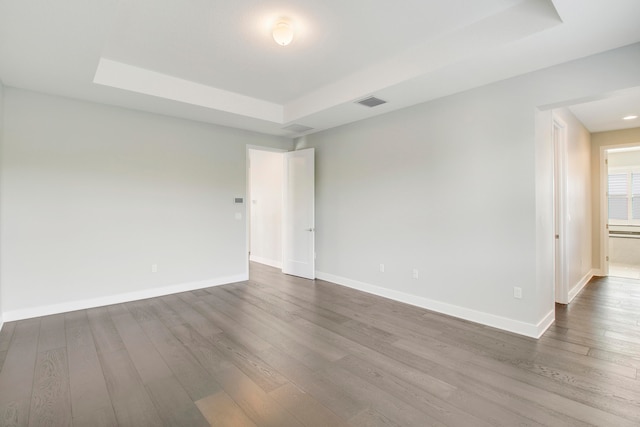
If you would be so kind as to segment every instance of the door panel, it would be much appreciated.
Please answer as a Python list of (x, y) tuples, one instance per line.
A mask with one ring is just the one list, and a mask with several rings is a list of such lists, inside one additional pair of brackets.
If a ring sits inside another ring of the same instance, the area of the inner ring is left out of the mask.
[(315, 224), (314, 205), (315, 195), (314, 148), (285, 153), (284, 187), (283, 238), (283, 272), (289, 274), (311, 279), (315, 279)]

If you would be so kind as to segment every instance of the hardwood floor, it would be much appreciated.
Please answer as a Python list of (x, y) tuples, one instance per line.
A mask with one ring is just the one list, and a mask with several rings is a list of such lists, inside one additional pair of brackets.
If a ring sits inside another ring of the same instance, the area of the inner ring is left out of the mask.
[(0, 426), (336, 426), (640, 426), (640, 282), (628, 279), (604, 278), (593, 280), (570, 306), (556, 308), (556, 322), (540, 340), (530, 339), (369, 295), (319, 280), (315, 282), (283, 275), (273, 268), (253, 264), (250, 281), (152, 299), (4, 324), (0, 337)]

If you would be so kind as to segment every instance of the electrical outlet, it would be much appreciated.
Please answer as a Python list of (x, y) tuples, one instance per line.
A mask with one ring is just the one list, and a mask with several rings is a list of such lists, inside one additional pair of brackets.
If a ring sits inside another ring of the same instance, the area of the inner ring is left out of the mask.
[(412, 278), (414, 279), (418, 279), (419, 277), (419, 273), (418, 269), (413, 269), (412, 274)]
[(385, 266), (384, 264), (380, 264), (379, 267), (379, 271), (384, 273), (385, 271)]
[(156, 264), (152, 264), (151, 267), (151, 272), (153, 273), (157, 273), (158, 269), (158, 265)]
[(522, 288), (518, 287), (514, 287), (513, 290), (513, 294), (514, 298), (518, 299), (522, 299)]

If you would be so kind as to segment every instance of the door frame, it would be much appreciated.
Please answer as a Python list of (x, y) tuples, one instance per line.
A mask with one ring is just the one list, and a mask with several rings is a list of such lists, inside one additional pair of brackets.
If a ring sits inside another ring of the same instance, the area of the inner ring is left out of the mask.
[(569, 295), (567, 271), (567, 258), (566, 254), (567, 244), (566, 240), (567, 218), (567, 134), (568, 128), (566, 123), (557, 114), (552, 114), (552, 139), (554, 158), (554, 189), (553, 193), (554, 215), (554, 294), (556, 303), (565, 304), (569, 304)]
[(246, 264), (247, 278), (249, 273), (251, 241), (251, 179), (250, 150), (264, 151), (284, 154), (289, 150), (263, 146), (247, 144), (245, 151), (245, 179), (246, 183), (245, 198), (245, 246)]
[(613, 147), (603, 146), (600, 149), (600, 156), (599, 160), (600, 164), (600, 190), (599, 194), (600, 204), (600, 224), (599, 228), (600, 232), (600, 252), (601, 258), (600, 260), (601, 272), (603, 276), (609, 276), (609, 266), (608, 223), (608, 199), (607, 195), (608, 191), (608, 150)]
[(600, 234), (600, 271), (603, 276), (609, 276), (609, 257), (608, 214), (608, 151), (614, 149), (640, 147), (640, 142), (635, 143), (619, 144), (613, 145), (601, 146), (599, 159), (600, 169), (600, 190), (599, 194), (600, 206), (600, 222), (599, 226)]

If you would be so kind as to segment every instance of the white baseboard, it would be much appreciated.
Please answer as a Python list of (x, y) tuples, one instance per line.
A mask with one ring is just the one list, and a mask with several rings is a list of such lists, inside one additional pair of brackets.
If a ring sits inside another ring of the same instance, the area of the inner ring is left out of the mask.
[(573, 300), (586, 285), (596, 274), (595, 275), (595, 270), (592, 270), (586, 274), (577, 284), (570, 289), (568, 295), (568, 299), (569, 303)]
[(166, 286), (159, 288), (155, 288), (84, 300), (74, 301), (50, 305), (8, 311), (3, 314), (3, 321), (14, 321), (55, 314), (127, 302), (162, 296), (205, 288), (240, 282), (248, 280), (248, 273), (238, 275), (230, 276), (200, 281)]
[(604, 277), (605, 275), (601, 269), (593, 269), (592, 272), (594, 277)]
[(250, 261), (256, 262), (262, 264), (270, 266), (275, 268), (282, 269), (282, 262), (280, 261), (273, 260), (266, 258), (251, 255), (250, 257)]
[(541, 337), (552, 324), (554, 323), (555, 319), (555, 308), (554, 308), (536, 325), (537, 331), (536, 335), (533, 337), (537, 339)]
[(477, 323), (534, 338), (539, 338), (553, 322), (556, 314), (553, 310), (537, 324), (532, 324), (515, 320), (454, 305), (385, 288), (337, 276), (327, 273), (316, 271), (316, 278), (379, 296), (463, 319)]

